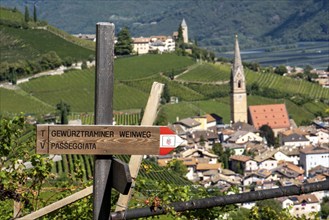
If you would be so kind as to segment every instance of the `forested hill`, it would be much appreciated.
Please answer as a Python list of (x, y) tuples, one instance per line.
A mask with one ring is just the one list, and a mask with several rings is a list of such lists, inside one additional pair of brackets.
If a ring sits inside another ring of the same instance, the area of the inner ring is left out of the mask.
[(84, 1), (74, 0), (39, 1), (35, 0), (26, 0), (23, 5), (22, 0), (1, 0), (1, 6), (17, 7), (22, 13), (26, 4), (32, 10), (35, 3), (40, 18), (47, 21), (51, 24), (70, 33), (95, 33), (95, 23), (102, 21), (110, 21), (115, 23), (117, 30), (124, 26), (128, 26), (134, 36), (144, 36), (165, 34), (169, 35), (178, 28), (180, 22), (184, 17), (189, 28), (191, 40), (197, 40), (200, 46), (221, 46), (231, 48), (232, 38), (236, 32), (240, 37), (240, 44), (242, 48), (250, 48), (265, 45), (301, 41), (310, 41), (329, 40), (329, 5), (328, 0), (298, 0), (262, 1), (246, 0), (242, 1), (234, 0), (182, 0), (178, 1), (158, 0), (103, 1), (97, 0)]

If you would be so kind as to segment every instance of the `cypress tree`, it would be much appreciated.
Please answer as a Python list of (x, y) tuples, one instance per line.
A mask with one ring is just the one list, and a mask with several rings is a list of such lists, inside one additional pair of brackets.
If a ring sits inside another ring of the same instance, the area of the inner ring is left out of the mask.
[(33, 19), (34, 20), (32, 21), (37, 22), (37, 16), (36, 7), (34, 3)]
[(29, 22), (30, 17), (29, 16), (29, 11), (28, 6), (25, 6), (25, 13), (24, 14), (25, 22)]

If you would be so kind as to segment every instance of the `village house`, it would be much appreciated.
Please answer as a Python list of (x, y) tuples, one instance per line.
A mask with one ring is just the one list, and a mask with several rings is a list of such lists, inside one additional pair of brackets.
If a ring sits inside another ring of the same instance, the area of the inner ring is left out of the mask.
[(299, 155), (299, 148), (294, 148), (286, 146), (282, 146), (276, 150), (276, 153), (274, 153), (274, 157), (277, 161), (281, 162), (280, 161), (290, 162), (296, 165), (300, 164), (299, 163), (300, 158)]
[(308, 139), (304, 136), (300, 134), (296, 133), (291, 133), (293, 134), (286, 135), (282, 134), (281, 136), (280, 134), (280, 139), (281, 145), (294, 147), (298, 147), (305, 146), (310, 144), (310, 140)]
[(229, 143), (242, 144), (246, 144), (248, 142), (257, 142), (259, 143), (263, 141), (263, 138), (256, 134), (248, 131), (239, 130), (232, 134), (228, 140)]
[(198, 130), (201, 130), (201, 123), (191, 118), (185, 118), (187, 119), (183, 119), (174, 123), (174, 124), (178, 124), (181, 125), (185, 132), (190, 132)]
[(291, 163), (287, 162), (280, 162), (276, 168), (274, 169), (272, 169), (272, 173), (278, 175), (276, 176), (280, 179), (296, 179), (300, 181), (303, 181), (304, 179), (304, 175), (305, 171), (300, 167)]
[(323, 174), (327, 176), (329, 176), (329, 167), (325, 167), (321, 165), (317, 165), (316, 167), (310, 169), (309, 172), (309, 177), (313, 177), (319, 174)]
[[(183, 164), (187, 166), (188, 172), (186, 176), (189, 180), (194, 181), (208, 181), (205, 183), (210, 184), (210, 178), (214, 175), (220, 173), (221, 164), (217, 162), (218, 160), (218, 156), (210, 153), (208, 151), (195, 149), (189, 149), (175, 155), (175, 159), (183, 161)], [(169, 161), (173, 159), (172, 157), (163, 157), (163, 156), (158, 158), (158, 164), (161, 166), (165, 166)]]
[(250, 156), (240, 155), (232, 155), (229, 159), (229, 166), (231, 170), (237, 173), (241, 173), (242, 174), (246, 172), (250, 172), (258, 170), (258, 166), (256, 161), (253, 160)]
[(270, 170), (266, 169), (260, 169), (256, 171), (248, 174), (243, 178), (243, 186), (249, 186), (254, 184), (255, 186), (256, 184), (256, 183), (260, 181), (260, 182), (276, 180), (276, 178), (272, 173)]
[(208, 186), (211, 184), (211, 180), (212, 176), (216, 175), (220, 172), (221, 166), (221, 164), (219, 163), (212, 164), (206, 163), (198, 163), (195, 170), (196, 176), (197, 176), (197, 180), (203, 182), (203, 185)]
[(265, 169), (269, 170), (273, 169), (277, 167), (278, 162), (274, 157), (275, 150), (272, 148), (270, 148), (270, 149), (261, 154), (257, 155), (253, 158), (257, 163), (258, 169)]
[(303, 168), (305, 170), (307, 178), (309, 175), (309, 170), (319, 165), (321, 165), (325, 167), (329, 167), (329, 149), (328, 147), (324, 147), (316, 146), (317, 147), (312, 146), (308, 146), (301, 149), (300, 150), (300, 164)]
[[(213, 130), (198, 130), (192, 132), (187, 135), (187, 141), (189, 145), (190, 146), (194, 146), (194, 148), (204, 149), (209, 150), (212, 148), (213, 144), (218, 143), (219, 141), (217, 132)], [(216, 131), (216, 127), (212, 127), (215, 129)]]
[(215, 114), (211, 115), (213, 114), (207, 114), (202, 116), (197, 116), (191, 117), (195, 120), (201, 123), (200, 128), (204, 130), (206, 130), (210, 128), (217, 127), (215, 126), (219, 123), (221, 123), (217, 121), (215, 117)]
[(233, 155), (243, 155), (243, 154), (245, 151), (245, 145), (236, 144), (232, 143), (223, 143), (222, 146), (225, 150), (228, 149), (232, 151), (233, 153)]
[(312, 218), (312, 213), (317, 213), (319, 212), (321, 208), (319, 200), (318, 200), (314, 194), (304, 194), (304, 195), (285, 197), (279, 198), (278, 201), (280, 201), (282, 205), (282, 208), (289, 208), (289, 211), (293, 216), (300, 217), (305, 214), (306, 218)]
[(150, 47), (150, 38), (138, 37), (140, 38), (132, 38), (133, 42), (132, 44), (133, 46), (133, 51), (138, 54), (145, 54), (149, 53)]
[(254, 126), (247, 123), (238, 121), (238, 122), (235, 123), (231, 125), (231, 128), (235, 131), (244, 131), (253, 132), (251, 133), (259, 134), (259, 130), (257, 130)]
[(223, 168), (222, 173), (221, 173), (214, 175), (211, 179), (213, 187), (214, 186), (218, 185), (219, 186), (223, 185), (234, 186), (241, 186), (242, 177), (240, 175), (233, 172), (229, 170), (224, 170)]
[(314, 144), (329, 144), (329, 131), (324, 129), (319, 129), (316, 133), (316, 135), (318, 139), (316, 143)]
[(174, 39), (170, 36), (151, 36), (150, 38), (149, 47), (149, 51), (156, 51), (161, 54), (161, 53), (166, 52), (171, 52), (175, 51), (175, 43)]

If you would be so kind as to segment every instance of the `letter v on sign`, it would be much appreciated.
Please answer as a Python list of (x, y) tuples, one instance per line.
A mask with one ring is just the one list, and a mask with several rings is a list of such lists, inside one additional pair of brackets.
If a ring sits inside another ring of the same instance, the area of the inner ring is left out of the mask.
[(179, 136), (175, 134), (176, 133), (167, 127), (162, 126), (161, 128), (160, 126), (160, 155), (165, 155), (169, 153), (182, 143), (184, 141)]

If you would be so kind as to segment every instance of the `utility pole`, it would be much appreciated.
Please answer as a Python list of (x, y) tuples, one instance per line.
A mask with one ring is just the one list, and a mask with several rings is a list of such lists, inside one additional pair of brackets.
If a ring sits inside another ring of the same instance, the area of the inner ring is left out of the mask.
[[(100, 22), (96, 24), (96, 69), (95, 92), (95, 125), (112, 125), (113, 121), (113, 101), (114, 79), (114, 35), (115, 25), (111, 23)], [(111, 176), (111, 166), (113, 159), (112, 155), (95, 155), (94, 160), (94, 177), (93, 190), (94, 194), (93, 201), (93, 220), (110, 220), (112, 182), (110, 178)]]

